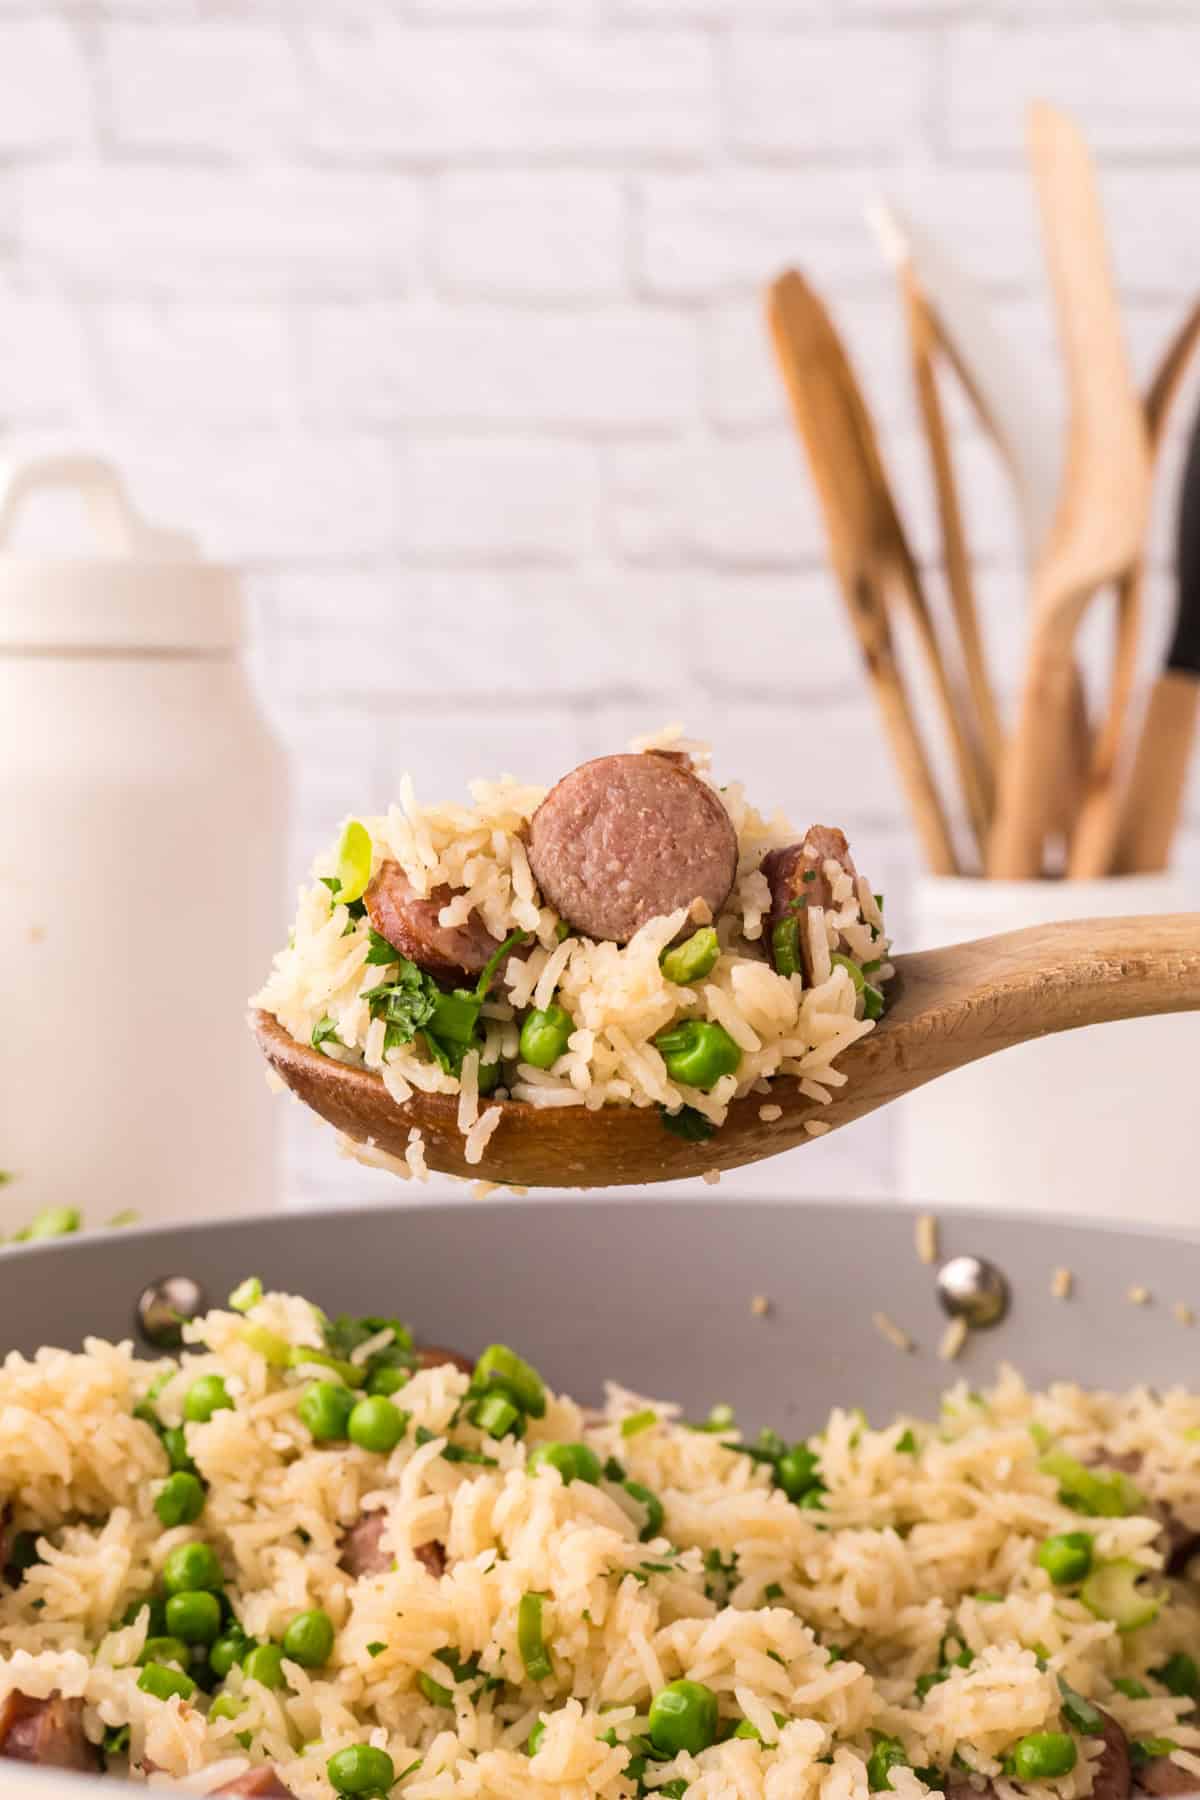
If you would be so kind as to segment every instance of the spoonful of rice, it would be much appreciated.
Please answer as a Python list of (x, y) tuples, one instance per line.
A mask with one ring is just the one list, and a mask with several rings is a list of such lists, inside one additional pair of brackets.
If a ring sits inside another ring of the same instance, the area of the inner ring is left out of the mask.
[(800, 835), (778, 813), (764, 819), (735, 783), (716, 785), (705, 749), (674, 732), (578, 767), (547, 792), (506, 779), (472, 784), (472, 806), (419, 807), (409, 781), (386, 816), (350, 820), (304, 892), (289, 943), (254, 1003), (251, 1026), (275, 1079), (341, 1132), (355, 1154), (405, 1175), (432, 1170), (514, 1186), (587, 1187), (648, 1183), (735, 1169), (822, 1136), (971, 1061), (1051, 1032), (1154, 1013), (1200, 1009), (1200, 915), (1065, 923), (894, 958), (882, 898), (858, 872), (842, 831), (816, 824)]

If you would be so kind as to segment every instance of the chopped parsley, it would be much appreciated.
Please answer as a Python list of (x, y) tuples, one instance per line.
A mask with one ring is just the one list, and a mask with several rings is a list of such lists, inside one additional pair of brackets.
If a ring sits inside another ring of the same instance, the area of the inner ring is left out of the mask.
[(386, 1647), (385, 1643), (378, 1641), (371, 1641), (366, 1647), (368, 1654), (374, 1659), (383, 1652)]
[(704, 1115), (692, 1107), (685, 1106), (674, 1113), (660, 1106), (660, 1116), (665, 1129), (686, 1142), (697, 1143), (706, 1141), (714, 1135), (716, 1128)]
[(390, 942), (372, 927), (369, 927), (369, 948), (366, 960), (367, 966), (389, 966), (400, 960), (400, 954)]
[(411, 961), (393, 952), (387, 960), (399, 970), (395, 979), (365, 992), (371, 1018), (385, 1020), (384, 1050), (409, 1044), (420, 1031), (430, 1057), (451, 1075), (460, 1075), (464, 1057), (471, 1049), (482, 1050), (483, 1037), (479, 1027), (480, 1014), (493, 977), (504, 957), (517, 945), (524, 942), (528, 934), (517, 929), (496, 948), (472, 990), (456, 989), (448, 993)]
[(325, 1041), (332, 1039), (337, 1042), (337, 1023), (330, 1015), (324, 1015), (314, 1027), (311, 1036), (311, 1045), (313, 1049), (319, 1049)]

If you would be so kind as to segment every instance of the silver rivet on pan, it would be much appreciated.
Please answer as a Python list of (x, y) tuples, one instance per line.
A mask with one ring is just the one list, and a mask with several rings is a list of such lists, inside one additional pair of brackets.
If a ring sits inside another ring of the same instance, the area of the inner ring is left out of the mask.
[(1008, 1311), (1010, 1291), (1007, 1279), (995, 1265), (981, 1258), (963, 1255), (951, 1259), (942, 1265), (937, 1274), (938, 1297), (945, 1312), (954, 1318), (963, 1317), (973, 1329), (987, 1328), (1000, 1322)]
[(149, 1284), (139, 1296), (136, 1307), (137, 1327), (143, 1339), (156, 1349), (177, 1349), (182, 1344), (182, 1325), (207, 1311), (207, 1301), (203, 1290), (195, 1280), (186, 1276), (167, 1276)]

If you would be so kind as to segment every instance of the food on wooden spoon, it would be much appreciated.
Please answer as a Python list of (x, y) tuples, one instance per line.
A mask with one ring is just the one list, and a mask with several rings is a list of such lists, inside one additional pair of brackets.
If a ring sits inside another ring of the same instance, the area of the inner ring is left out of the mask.
[(845, 1082), (836, 1059), (881, 1017), (889, 968), (880, 901), (857, 871), (843, 832), (818, 824), (799, 834), (780, 814), (766, 819), (747, 802), (738, 783), (717, 786), (706, 747), (667, 732), (624, 753), (587, 761), (546, 792), (508, 779), (472, 783), (472, 805), (420, 806), (406, 777), (398, 804), (379, 817), (350, 820), (335, 848), (316, 860), (314, 884), (303, 891), (292, 937), (255, 1002), (296, 1041), (336, 1061), (376, 1071), (398, 1107), (418, 1093), (456, 1095), (466, 1162), (477, 1163), (509, 1100), (540, 1108), (658, 1107), (666, 1130), (701, 1137), (721, 1128), (733, 1100), (786, 1081), (820, 1104)]

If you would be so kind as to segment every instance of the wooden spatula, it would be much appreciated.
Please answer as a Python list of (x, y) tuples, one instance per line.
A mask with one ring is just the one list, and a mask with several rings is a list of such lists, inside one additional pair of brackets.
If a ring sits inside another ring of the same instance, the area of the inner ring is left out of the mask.
[(1144, 417), (1126, 350), (1095, 182), (1086, 146), (1072, 121), (1042, 102), (1030, 109), (1029, 143), (1054, 294), (1069, 397), (1067, 457), (1054, 527), (1034, 571), (1032, 640), (1015, 733), (1001, 781), (988, 872), (1001, 878), (1030, 878), (1041, 872), (1046, 830), (1047, 774), (1065, 753), (1075, 638), (1088, 604), (1101, 585), (1124, 577), (1136, 561), (1144, 537), (1149, 495), (1149, 464)]
[(858, 416), (848, 396), (845, 353), (821, 302), (800, 275), (787, 273), (774, 283), (768, 295), (768, 317), (778, 360), (824, 516), (833, 563), (929, 869), (938, 874), (956, 873), (958, 866), (950, 829), (911, 704), (893, 642), (886, 598), (892, 553), (890, 524), (880, 500), (880, 472), (871, 466), (861, 439)]
[[(837, 561), (836, 537), (846, 538), (844, 521), (835, 531), (834, 514), (843, 514), (842, 483), (853, 480), (860, 519), (858, 566), (842, 562), (851, 572), (850, 588), (861, 582), (863, 567), (886, 601), (904, 605), (927, 666), (967, 802), (968, 815), (976, 829), (986, 811), (977, 758), (941, 652), (916, 565), (895, 504), (876, 435), (861, 390), (843, 346), (822, 303), (801, 275), (791, 271), (772, 284), (767, 312), (797, 425), (810, 453)], [(940, 800), (935, 808), (940, 824), (928, 805), (933, 783), (915, 782), (905, 775), (906, 784), (925, 821), (921, 832), (935, 872), (956, 872), (957, 864)], [(835, 457), (817, 455), (823, 466), (819, 470), (812, 451), (822, 442), (840, 446)], [(821, 403), (821, 420), (813, 408), (815, 400)], [(934, 860), (934, 839), (942, 840)]]

